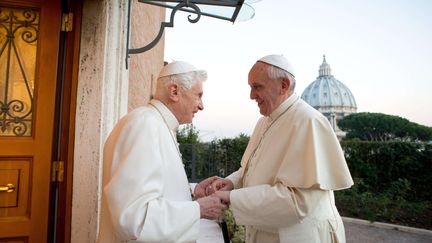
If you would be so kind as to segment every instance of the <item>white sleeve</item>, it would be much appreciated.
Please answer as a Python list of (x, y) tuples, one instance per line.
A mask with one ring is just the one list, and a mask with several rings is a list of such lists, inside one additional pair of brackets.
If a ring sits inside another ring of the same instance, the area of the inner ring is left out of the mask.
[(199, 228), (200, 210), (197, 202), (189, 201), (170, 201), (163, 197), (164, 182), (163, 177), (164, 169), (160, 147), (157, 120), (152, 125), (148, 119), (134, 122), (126, 125), (120, 133), (114, 144), (112, 156), (113, 164), (111, 178), (104, 188), (105, 198), (110, 212), (111, 218), (117, 237), (123, 240), (134, 240), (158, 242), (195, 241), (199, 236)]
[(327, 197), (327, 191), (316, 189), (308, 189), (290, 188), (279, 183), (273, 186), (267, 185), (261, 185), (243, 188), (231, 191), (230, 198), (232, 211), (237, 224), (276, 227), (281, 227), (299, 223), (304, 218), (314, 211), (318, 203)]
[(242, 172), (242, 168), (240, 168), (240, 169), (234, 172), (225, 178), (228, 179), (233, 183), (234, 187), (234, 189), (236, 189), (242, 187), (241, 176)]

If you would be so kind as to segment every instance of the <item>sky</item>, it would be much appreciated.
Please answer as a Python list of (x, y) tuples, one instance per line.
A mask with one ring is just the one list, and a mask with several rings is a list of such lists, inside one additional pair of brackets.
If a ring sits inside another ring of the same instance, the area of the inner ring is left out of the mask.
[(202, 140), (207, 141), (217, 138), (234, 137), (242, 133), (250, 135), (257, 121), (261, 116), (255, 102), (249, 98), (249, 87), (247, 83), (248, 72), (257, 59), (269, 54), (283, 54), (294, 66), (297, 83), (296, 93), (301, 95), (305, 88), (317, 78), (319, 67), (325, 55), (334, 77), (344, 83), (352, 92), (356, 100), (359, 112), (377, 112), (399, 116), (423, 125), (432, 127), (432, 1), (428, 0), (298, 0), (262, 0), (251, 5), (255, 10), (255, 17), (248, 21), (233, 23), (203, 16), (196, 24), (187, 22), (187, 15), (180, 12), (176, 14), (173, 28), (165, 28), (165, 61), (170, 62), (176, 60), (186, 61), (208, 72), (208, 79), (204, 84), (204, 110), (196, 114), (193, 124), (199, 131)]

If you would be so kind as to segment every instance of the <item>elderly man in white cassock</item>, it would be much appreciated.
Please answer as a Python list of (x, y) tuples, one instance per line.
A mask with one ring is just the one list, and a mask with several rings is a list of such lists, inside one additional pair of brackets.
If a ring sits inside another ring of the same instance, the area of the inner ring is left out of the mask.
[(198, 69), (186, 62), (176, 61), (167, 65), (162, 69), (158, 78), (155, 99), (151, 100), (148, 105), (135, 109), (119, 121), (106, 141), (104, 149), (103, 189), (100, 232), (97, 241), (101, 243), (130, 242), (194, 242), (198, 239), (200, 218), (213, 219), (219, 218), (226, 207), (217, 197), (202, 197), (192, 202), (190, 189), (176, 138), (176, 130), (180, 124), (191, 123), (195, 113), (203, 109), (202, 97), (203, 93), (202, 83), (208, 77), (206, 72)]
[[(344, 226), (335, 204), (333, 191), (348, 188), (353, 184), (341, 147), (328, 121), (323, 115), (303, 101), (294, 91), (295, 81), (293, 68), (282, 55), (269, 55), (258, 60), (249, 72), (248, 82), (251, 89), (250, 98), (256, 101), (263, 117), (258, 121), (242, 159), (240, 169), (224, 179), (211, 177), (197, 186), (201, 190), (206, 190), (208, 194), (215, 192), (224, 202), (229, 203), (237, 224), (246, 225), (246, 243), (294, 242), (298, 243), (313, 242), (345, 242)], [(208, 180), (214, 181), (209, 185)]]

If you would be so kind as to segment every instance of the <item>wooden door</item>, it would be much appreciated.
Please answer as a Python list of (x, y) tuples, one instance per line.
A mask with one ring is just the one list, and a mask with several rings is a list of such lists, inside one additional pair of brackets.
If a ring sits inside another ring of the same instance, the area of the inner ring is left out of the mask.
[(0, 4), (0, 242), (31, 242), (38, 243), (47, 241), (51, 166), (55, 96), (56, 90), (57, 60), (61, 19), (60, 0), (16, 0), (6, 1), (2, 0)]

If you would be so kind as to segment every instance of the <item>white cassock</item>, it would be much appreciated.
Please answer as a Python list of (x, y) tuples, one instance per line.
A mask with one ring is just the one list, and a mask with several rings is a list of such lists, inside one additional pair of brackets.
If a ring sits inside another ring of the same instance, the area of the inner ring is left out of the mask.
[(104, 153), (103, 189), (100, 230), (98, 243), (134, 242), (195, 242), (199, 236), (200, 208), (197, 202), (192, 201), (190, 189), (184, 167), (178, 151), (177, 143), (175, 139), (175, 132), (179, 124), (175, 117), (164, 104), (156, 100), (152, 100), (148, 106), (137, 108), (121, 119), (111, 133), (105, 144)]
[(286, 100), (268, 117), (262, 117), (258, 122), (243, 156), (240, 169), (227, 177), (233, 182), (235, 189), (230, 193), (231, 208), (237, 224), (246, 225), (246, 242), (268, 242), (345, 242), (344, 226), (336, 208), (334, 202), (333, 190), (349, 188), (353, 182), (344, 158), (343, 152), (337, 139), (327, 119), (320, 113), (299, 98), (297, 94), (293, 94)]

